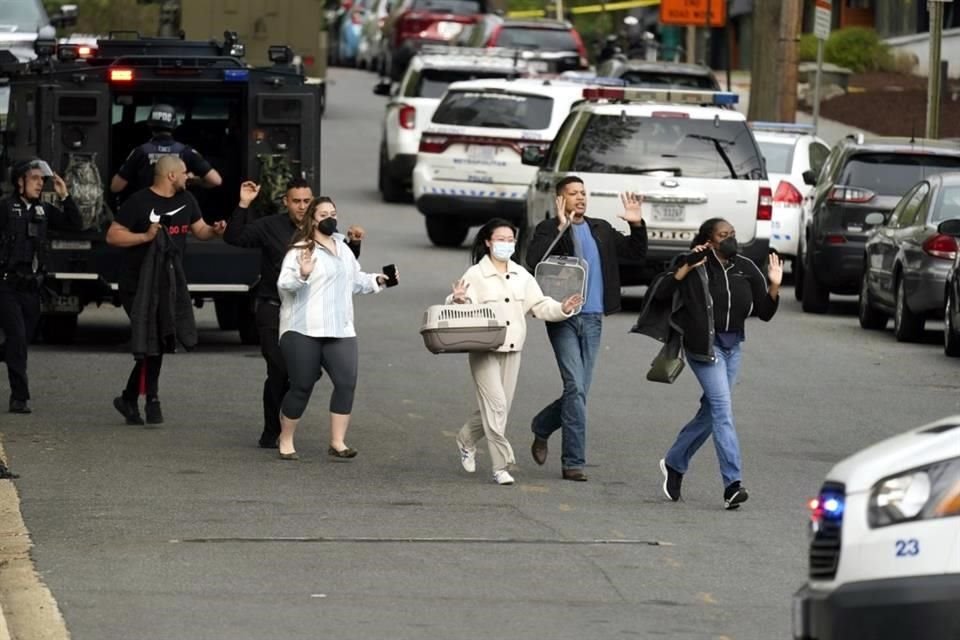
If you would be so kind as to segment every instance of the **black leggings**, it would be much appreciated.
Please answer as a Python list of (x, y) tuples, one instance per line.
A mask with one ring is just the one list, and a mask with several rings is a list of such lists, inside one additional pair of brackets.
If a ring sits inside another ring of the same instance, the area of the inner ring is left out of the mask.
[(315, 384), (325, 369), (334, 386), (330, 404), (330, 413), (351, 414), (357, 378), (358, 360), (357, 338), (321, 338), (311, 337), (292, 331), (287, 331), (280, 337), (280, 347), (286, 363), (290, 387), (283, 399), (281, 407), (282, 415), (290, 419), (299, 419), (304, 413)]

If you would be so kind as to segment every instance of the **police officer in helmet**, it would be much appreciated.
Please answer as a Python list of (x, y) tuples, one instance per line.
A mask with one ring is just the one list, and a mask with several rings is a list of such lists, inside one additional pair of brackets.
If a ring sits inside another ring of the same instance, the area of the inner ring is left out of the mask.
[(130, 187), (130, 194), (153, 185), (154, 165), (159, 158), (166, 155), (175, 155), (180, 157), (186, 165), (189, 172), (205, 187), (211, 188), (222, 185), (222, 177), (201, 154), (191, 147), (174, 139), (172, 133), (177, 124), (177, 114), (175, 108), (166, 104), (155, 104), (151, 110), (147, 123), (152, 133), (151, 139), (133, 150), (112, 179), (110, 189), (112, 193), (120, 193)]
[[(6, 343), (0, 349), (0, 357), (6, 360), (10, 389), (9, 412), (22, 414), (30, 413), (27, 371), (27, 345), (32, 339), (40, 314), (40, 291), (43, 279), (48, 229), (82, 230), (82, 219), (80, 211), (68, 192), (66, 183), (43, 160), (35, 159), (15, 165), (11, 173), (14, 193), (0, 201), (0, 325), (6, 337)], [(47, 177), (52, 179), (54, 189), (62, 204), (63, 210), (39, 200)]]

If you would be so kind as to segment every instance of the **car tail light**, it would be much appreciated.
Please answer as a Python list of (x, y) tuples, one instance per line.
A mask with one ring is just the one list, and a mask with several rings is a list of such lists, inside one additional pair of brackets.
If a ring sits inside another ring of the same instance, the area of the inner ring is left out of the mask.
[(398, 123), (401, 128), (410, 130), (415, 128), (416, 114), (416, 109), (412, 105), (400, 105), (398, 112)]
[(772, 191), (769, 187), (761, 186), (759, 189), (759, 193), (757, 209), (757, 220), (768, 221), (772, 219), (772, 206), (773, 202)]
[(836, 202), (859, 203), (864, 203), (873, 199), (876, 194), (869, 190), (851, 187), (841, 186), (835, 186), (831, 191), (828, 200)]
[(422, 135), (419, 146), (419, 152), (428, 153), (441, 153), (449, 146), (449, 140), (447, 136), (427, 135)]
[(134, 79), (134, 71), (130, 68), (114, 68), (109, 70), (109, 81), (119, 83), (132, 82)]
[(95, 50), (95, 47), (87, 46), (88, 45), (83, 45), (78, 48), (78, 56), (81, 58), (88, 58), (92, 56)]
[(952, 236), (941, 234), (937, 234), (930, 237), (923, 243), (922, 248), (924, 252), (933, 257), (953, 261), (956, 257), (958, 248), (956, 239)]
[(798, 207), (802, 204), (803, 198), (802, 194), (790, 183), (786, 181), (781, 181), (778, 186), (773, 198), (773, 203), (788, 206), (794, 206)]
[(313, 66), (315, 62), (315, 58), (313, 56), (307, 55), (309, 56), (304, 56), (302, 60), (304, 65), (308, 67), (312, 67)]
[(394, 46), (399, 47), (405, 40), (418, 37), (421, 32), (429, 28), (434, 21), (427, 15), (412, 13), (407, 13), (400, 18), (394, 33), (395, 37)]
[(358, 25), (362, 23), (363, 19), (362, 11), (353, 11), (351, 14), (351, 21), (353, 25)]
[(625, 91), (621, 88), (599, 87), (588, 87), (583, 89), (582, 97), (587, 100), (623, 100), (625, 97)]
[(583, 68), (589, 68), (588, 52), (578, 32), (575, 29), (571, 31), (571, 35), (574, 40), (579, 57), (580, 66)]
[(826, 235), (824, 239), (826, 244), (837, 245), (844, 244), (848, 241), (844, 235), (836, 234), (829, 234), (831, 235)]

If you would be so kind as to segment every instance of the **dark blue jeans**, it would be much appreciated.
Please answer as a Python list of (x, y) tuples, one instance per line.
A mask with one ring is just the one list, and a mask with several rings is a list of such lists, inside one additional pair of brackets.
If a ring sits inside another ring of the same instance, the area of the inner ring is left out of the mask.
[(532, 430), (537, 437), (547, 439), (555, 431), (562, 428), (562, 468), (567, 469), (582, 469), (585, 464), (586, 430), (586, 401), (592, 378), (593, 370), (601, 342), (602, 314), (581, 314), (561, 322), (547, 323), (547, 333), (555, 354), (563, 384), (563, 395), (540, 411), (532, 420)]
[(741, 359), (741, 344), (728, 349), (715, 345), (715, 363), (701, 362), (688, 357), (687, 361), (703, 390), (699, 409), (696, 415), (681, 431), (665, 458), (666, 464), (680, 473), (686, 473), (693, 456), (712, 434), (725, 488), (735, 481), (741, 480), (741, 455), (732, 410), (732, 393), (739, 371)]

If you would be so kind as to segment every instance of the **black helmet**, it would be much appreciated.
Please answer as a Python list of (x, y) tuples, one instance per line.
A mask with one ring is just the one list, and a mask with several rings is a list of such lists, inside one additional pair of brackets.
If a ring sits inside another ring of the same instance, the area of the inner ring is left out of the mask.
[(167, 104), (156, 104), (151, 111), (147, 123), (152, 129), (160, 129), (172, 131), (176, 127), (177, 121), (177, 114), (175, 108)]
[(20, 192), (18, 183), (20, 178), (33, 169), (39, 169), (45, 178), (53, 176), (53, 171), (47, 162), (38, 158), (34, 158), (29, 160), (18, 163), (14, 165), (11, 171), (11, 182), (16, 192)]

